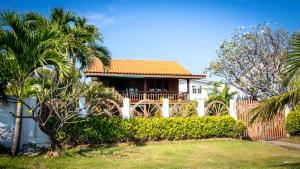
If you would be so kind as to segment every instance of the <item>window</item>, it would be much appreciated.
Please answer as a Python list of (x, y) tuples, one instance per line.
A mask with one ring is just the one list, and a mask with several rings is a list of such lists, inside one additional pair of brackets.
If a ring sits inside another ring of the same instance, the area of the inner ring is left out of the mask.
[(192, 86), (192, 93), (195, 94), (197, 93), (197, 90), (195, 86)]
[(198, 90), (198, 94), (201, 94), (202, 92), (202, 86), (199, 86)]

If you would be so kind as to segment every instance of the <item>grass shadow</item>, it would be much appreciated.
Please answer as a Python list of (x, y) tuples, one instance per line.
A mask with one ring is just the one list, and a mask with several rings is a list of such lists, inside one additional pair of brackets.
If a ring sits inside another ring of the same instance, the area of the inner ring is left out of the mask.
[(284, 164), (272, 165), (269, 167), (273, 167), (278, 168), (276, 167), (280, 168), (284, 167), (284, 168), (299, 169), (300, 167), (300, 162), (297, 162), (293, 163), (288, 163)]
[(129, 145), (140, 146), (138, 147), (145, 146), (146, 145), (146, 141), (135, 141), (134, 142), (130, 142), (128, 143)]
[(0, 169), (9, 169), (7, 168), (12, 169), (10, 168), (19, 169), (26, 169), (23, 167), (18, 167), (11, 165), (6, 165), (0, 164)]

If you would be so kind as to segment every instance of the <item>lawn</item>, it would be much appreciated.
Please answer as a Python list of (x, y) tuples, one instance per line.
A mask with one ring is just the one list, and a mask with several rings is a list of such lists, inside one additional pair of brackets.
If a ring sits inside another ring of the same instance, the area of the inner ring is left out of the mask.
[(76, 148), (62, 152), (62, 155), (58, 158), (48, 158), (43, 155), (35, 157), (17, 157), (12, 159), (4, 155), (0, 156), (0, 168), (82, 168), (300, 168), (300, 153), (271, 145), (262, 143), (238, 140), (227, 140), (209, 140), (166, 142), (155, 142), (144, 145), (133, 145), (121, 144), (117, 146), (94, 148)]

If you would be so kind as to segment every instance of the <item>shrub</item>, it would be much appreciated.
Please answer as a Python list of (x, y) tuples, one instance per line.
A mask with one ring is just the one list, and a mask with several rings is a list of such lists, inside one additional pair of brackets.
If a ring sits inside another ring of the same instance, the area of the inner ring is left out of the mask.
[(239, 137), (243, 133), (245, 126), (240, 122), (228, 116), (223, 116), (221, 117), (193, 117), (185, 118), (181, 117), (171, 118), (137, 118), (128, 120), (124, 120), (114, 117), (107, 118), (89, 117), (88, 119), (77, 124), (71, 125), (64, 131), (64, 139), (76, 143), (109, 143), (129, 141), (140, 141), (163, 140), (175, 140), (194, 139), (218, 137), (229, 137), (234, 138)]
[(286, 119), (286, 128), (289, 134), (294, 135), (300, 135), (300, 111), (298, 110), (299, 111), (294, 111), (289, 113)]

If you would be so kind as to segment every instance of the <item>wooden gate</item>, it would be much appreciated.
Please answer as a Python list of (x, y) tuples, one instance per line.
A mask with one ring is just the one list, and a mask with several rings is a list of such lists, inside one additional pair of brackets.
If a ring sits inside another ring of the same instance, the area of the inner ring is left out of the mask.
[(251, 116), (249, 112), (259, 103), (257, 101), (249, 100), (243, 100), (238, 102), (236, 106), (237, 110), (237, 114), (238, 120), (240, 120), (245, 124), (247, 128), (243, 135), (243, 139), (244, 138), (250, 139), (254, 141), (261, 140), (266, 140), (264, 141), (271, 140), (279, 139), (285, 137), (286, 137), (285, 122), (285, 116), (284, 112), (282, 112), (273, 119), (272, 120), (264, 121), (256, 121), (252, 124), (249, 123), (251, 119)]

